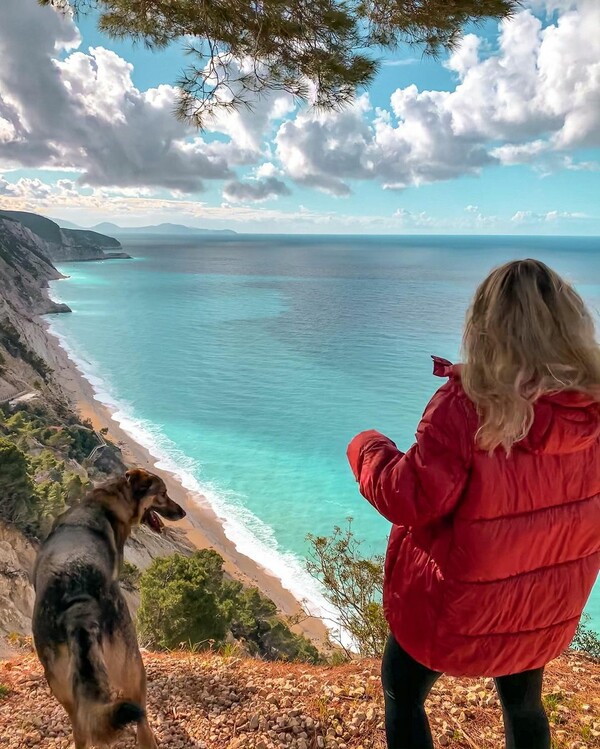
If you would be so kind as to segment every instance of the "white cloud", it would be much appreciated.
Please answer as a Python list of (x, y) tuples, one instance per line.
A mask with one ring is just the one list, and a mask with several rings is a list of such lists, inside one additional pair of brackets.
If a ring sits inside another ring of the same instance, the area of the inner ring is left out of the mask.
[(403, 229), (426, 228), (434, 228), (439, 227), (442, 222), (431, 216), (425, 211), (421, 211), (416, 213), (405, 209), (399, 209), (392, 214), (394, 219), (398, 220)]
[[(300, 206), (294, 212), (265, 207), (251, 200), (229, 201), (217, 206), (207, 204), (194, 199), (168, 199), (155, 197), (148, 189), (120, 188), (87, 188), (83, 191), (71, 180), (59, 180), (52, 184), (23, 178), (11, 183), (0, 174), (0, 208), (38, 212), (50, 216), (62, 216), (86, 227), (107, 219), (127, 226), (169, 221), (189, 224), (259, 231), (285, 231), (351, 233), (479, 233), (483, 230), (500, 233), (515, 231), (530, 233), (552, 233), (580, 228), (582, 219), (588, 222), (592, 219), (584, 213), (553, 210), (539, 212), (524, 210), (516, 212), (512, 218), (488, 215), (477, 205), (466, 205), (463, 214), (445, 216), (422, 210), (400, 208), (390, 215), (364, 215), (314, 210)], [(260, 180), (249, 180), (244, 186)]]
[(280, 171), (275, 164), (271, 162), (265, 162), (257, 167), (255, 170), (255, 177), (260, 178), (277, 177), (282, 175), (281, 169)]
[(442, 230), (471, 233), (483, 229), (489, 230), (496, 228), (500, 225), (499, 217), (492, 215), (485, 215), (477, 205), (466, 205), (465, 210), (465, 216), (455, 216), (451, 218), (442, 218), (430, 215), (426, 210), (416, 212), (401, 208), (393, 214), (393, 218), (399, 221), (403, 230), (428, 229), (433, 231)]
[(52, 186), (38, 179), (22, 178), (15, 183), (9, 182), (0, 175), (0, 196), (18, 199), (23, 199), (37, 201), (43, 201), (60, 192), (64, 194), (65, 190), (63, 184), (53, 191)]
[(549, 143), (541, 139), (537, 139), (527, 143), (514, 145), (510, 144), (505, 145), (492, 149), (491, 153), (502, 163), (506, 165), (524, 164), (537, 162), (540, 156), (548, 153), (551, 147)]
[[(243, 106), (237, 109), (225, 109), (217, 112), (207, 123), (207, 129), (212, 132), (217, 132), (228, 135), (241, 153), (250, 154), (254, 161), (260, 153), (268, 151), (264, 143), (264, 137), (275, 121), (280, 120), (294, 111), (295, 107), (294, 99), (290, 94), (280, 91), (268, 91), (263, 93), (253, 102), (248, 102), (249, 106)], [(217, 98), (223, 102), (230, 102), (236, 94), (240, 93), (242, 86), (236, 81), (240, 77), (254, 74), (255, 66), (251, 61), (238, 61), (231, 59), (226, 62), (231, 78), (230, 84)], [(248, 163), (247, 160), (239, 163)]]
[(351, 107), (341, 112), (306, 111), (281, 126), (276, 138), (278, 156), (288, 175), (299, 182), (338, 196), (350, 195), (348, 180), (377, 179), (387, 188), (396, 189), (477, 172), (485, 165), (495, 161), (484, 148), (469, 137), (456, 137), (452, 130), (449, 113), (444, 111), (443, 102), (451, 94), (431, 91), (421, 92), (413, 85), (403, 89), (398, 89), (391, 97), (391, 112), (378, 110), (373, 114), (368, 98), (365, 94)]
[(552, 210), (545, 212), (537, 212), (526, 210), (519, 210), (509, 219), (516, 224), (532, 224), (551, 223), (563, 220), (569, 221), (576, 220), (587, 219), (590, 217), (586, 214), (581, 212), (575, 212)]
[(79, 43), (79, 34), (72, 21), (48, 8), (41, 8), (32, 0), (3, 0), (0, 35), (0, 165), (4, 170), (18, 167), (57, 168), (80, 171), (82, 184), (102, 186), (160, 187), (175, 191), (191, 192), (203, 189), (203, 180), (232, 178), (231, 164), (242, 160), (240, 142), (210, 143), (176, 120), (173, 113), (177, 90), (166, 84), (142, 92), (134, 86), (131, 78), (132, 66), (113, 52), (100, 47), (90, 49), (87, 53), (76, 51), (61, 59), (57, 55), (61, 49), (71, 49)]
[(565, 155), (563, 164), (565, 169), (576, 171), (600, 171), (600, 163), (596, 161), (574, 161), (572, 157)]
[(476, 66), (479, 62), (479, 51), (482, 40), (474, 34), (468, 34), (463, 37), (460, 45), (451, 56), (444, 64), (445, 67), (457, 73), (460, 79), (464, 79), (468, 71)]
[(91, 225), (102, 220), (110, 220), (126, 225), (146, 225), (150, 215), (153, 222), (166, 221), (178, 221), (193, 225), (208, 225), (232, 228), (249, 227), (268, 231), (275, 230), (327, 231), (352, 233), (359, 231), (398, 231), (402, 223), (389, 216), (362, 216), (310, 210), (301, 206), (295, 211), (285, 211), (257, 206), (223, 204), (216, 207), (196, 200), (178, 200), (136, 196), (100, 188), (71, 196), (54, 186), (50, 186), (50, 194), (41, 199), (34, 196), (34, 190), (26, 190), (24, 185), (17, 191), (4, 192), (4, 187), (9, 184), (0, 175), (0, 195), (2, 209), (28, 210), (54, 216), (61, 215), (84, 225)]
[(312, 109), (302, 111), (295, 119), (282, 123), (276, 136), (277, 155), (288, 175), (300, 183), (318, 188), (335, 196), (345, 196), (351, 193), (345, 180), (371, 177), (372, 166), (368, 155), (369, 145), (373, 137), (372, 130), (364, 116), (370, 109), (368, 97), (364, 94), (350, 106), (339, 112), (328, 112)]
[(411, 57), (412, 58), (394, 59), (387, 59), (383, 61), (382, 65), (385, 67), (401, 67), (413, 65), (418, 63), (419, 59)]
[(500, 24), (498, 51), (480, 58), (481, 40), (469, 33), (445, 65), (458, 76), (455, 91), (418, 90), (414, 85), (393, 92), (389, 109), (373, 111), (365, 95), (350, 109), (338, 113), (302, 112), (294, 119), (282, 124), (276, 137), (277, 153), (288, 175), (297, 181), (340, 196), (349, 195), (351, 179), (374, 179), (385, 187), (397, 189), (477, 173), (488, 164), (535, 164), (543, 171), (561, 168), (579, 168), (569, 154), (575, 149), (600, 145), (600, 12), (600, 2), (583, 0), (575, 7), (562, 3), (563, 13), (546, 27), (527, 9)]

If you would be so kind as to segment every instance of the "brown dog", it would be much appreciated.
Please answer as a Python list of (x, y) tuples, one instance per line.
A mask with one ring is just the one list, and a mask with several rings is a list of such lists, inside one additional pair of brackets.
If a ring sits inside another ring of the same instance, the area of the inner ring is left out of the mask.
[(136, 722), (138, 746), (142, 749), (156, 749), (156, 743), (146, 717), (146, 676), (130, 614), (118, 582), (124, 546), (133, 525), (143, 523), (160, 533), (163, 525), (156, 513), (172, 521), (185, 517), (184, 509), (168, 497), (163, 479), (137, 468), (127, 472), (124, 477), (106, 483), (94, 489), (76, 506), (68, 510), (55, 521), (52, 531), (39, 551), (34, 574), (36, 600), (33, 618), (34, 642), (51, 690), (70, 716), (76, 749), (85, 749), (93, 744), (110, 745), (124, 726)]

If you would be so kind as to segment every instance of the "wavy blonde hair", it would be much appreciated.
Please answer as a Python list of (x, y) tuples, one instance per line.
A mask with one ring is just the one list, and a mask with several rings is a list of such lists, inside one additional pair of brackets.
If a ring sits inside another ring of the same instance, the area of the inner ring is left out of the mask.
[(492, 271), (479, 287), (467, 315), (463, 341), (463, 365), (461, 377), (465, 392), (477, 408), (480, 419), (477, 441), (480, 448), (491, 451), (502, 445), (508, 453), (512, 446), (528, 434), (534, 418), (534, 402), (543, 394), (568, 390), (583, 391), (600, 401), (600, 347), (596, 341), (594, 321), (581, 298), (571, 285), (541, 261), (528, 259), (508, 263)]

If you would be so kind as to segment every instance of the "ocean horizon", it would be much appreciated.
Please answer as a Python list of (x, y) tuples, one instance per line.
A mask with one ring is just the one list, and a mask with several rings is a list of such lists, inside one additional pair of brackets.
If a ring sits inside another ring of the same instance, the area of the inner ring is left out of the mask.
[[(442, 381), (432, 376), (431, 354), (458, 361), (464, 315), (476, 286), (493, 266), (518, 257), (537, 256), (573, 281), (598, 318), (600, 306), (600, 237), (445, 236), (237, 235), (221, 236), (139, 236), (122, 238), (123, 249), (135, 259), (58, 265), (67, 278), (51, 283), (52, 298), (70, 305), (73, 314), (50, 316), (50, 328), (123, 429), (153, 454), (160, 468), (173, 472), (187, 489), (208, 499), (238, 549), (281, 579), (283, 585), (318, 612), (324, 609), (320, 590), (304, 569), (308, 534), (327, 535), (352, 516), (355, 535), (364, 541), (365, 553), (384, 553), (389, 526), (359, 494), (345, 459), (346, 444), (358, 431), (374, 427), (389, 435), (402, 450), (410, 447), (423, 408)], [(600, 587), (597, 583), (587, 608), (596, 629), (600, 629)]]

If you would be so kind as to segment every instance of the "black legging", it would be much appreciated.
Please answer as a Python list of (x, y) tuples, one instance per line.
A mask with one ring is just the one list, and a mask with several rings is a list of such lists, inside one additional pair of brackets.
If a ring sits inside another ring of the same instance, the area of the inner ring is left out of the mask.
[[(384, 653), (382, 667), (382, 678), (385, 702), (385, 721), (388, 749), (433, 749), (432, 737), (424, 706), (425, 700), (436, 681), (442, 675), (423, 666), (406, 653), (390, 634)], [(542, 703), (543, 668), (519, 674), (497, 678), (495, 682), (503, 710), (507, 749), (550, 749), (551, 744), (549, 724)]]

